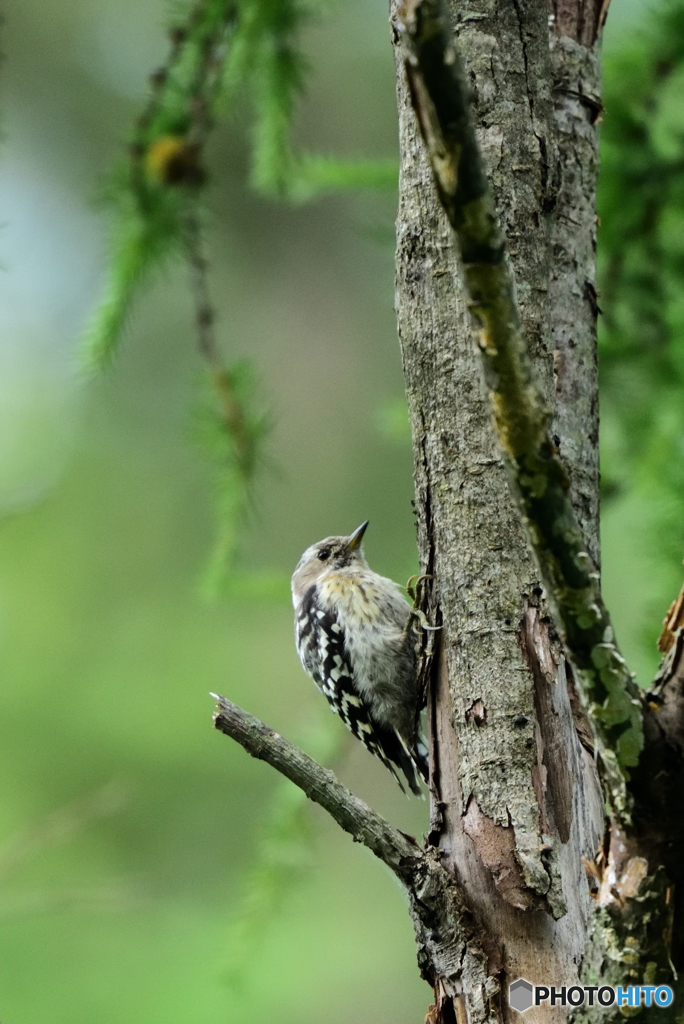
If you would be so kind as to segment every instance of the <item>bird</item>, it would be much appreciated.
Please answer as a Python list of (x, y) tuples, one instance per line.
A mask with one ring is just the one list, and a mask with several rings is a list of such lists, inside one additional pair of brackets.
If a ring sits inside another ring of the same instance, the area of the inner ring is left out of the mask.
[(428, 780), (427, 745), (418, 727), (418, 677), (414, 617), (424, 623), (424, 615), (411, 607), (397, 584), (371, 570), (363, 554), (362, 541), (368, 525), (367, 520), (348, 536), (331, 536), (306, 548), (292, 575), (292, 594), (295, 613), (295, 641), (301, 664), (350, 731), (385, 765), (406, 793), (398, 772), (402, 773), (412, 793), (422, 796), (417, 774)]

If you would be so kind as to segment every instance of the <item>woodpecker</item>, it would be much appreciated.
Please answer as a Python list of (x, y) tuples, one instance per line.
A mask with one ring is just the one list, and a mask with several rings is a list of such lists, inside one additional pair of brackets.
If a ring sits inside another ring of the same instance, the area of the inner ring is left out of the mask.
[[(329, 537), (309, 547), (301, 557), (292, 578), (296, 646), (301, 663), (350, 731), (385, 765), (404, 790), (397, 768), (402, 772), (413, 794), (421, 795), (415, 769), (427, 781), (428, 767), (426, 742), (417, 729), (418, 711), (417, 663), (413, 625), (414, 613), (398, 585), (372, 571), (364, 558), (361, 543), (368, 524), (367, 520), (348, 537)], [(421, 613), (414, 614), (422, 621)]]

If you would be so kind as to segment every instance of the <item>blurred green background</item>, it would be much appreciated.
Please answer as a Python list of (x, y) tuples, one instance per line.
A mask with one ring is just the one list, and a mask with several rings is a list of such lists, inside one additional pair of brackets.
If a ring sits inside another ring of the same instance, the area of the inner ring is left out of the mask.
[[(211, 690), (225, 693), (313, 752), (336, 746), (335, 767), (344, 781), (401, 828), (420, 833), (426, 822), (426, 806), (406, 800), (382, 767), (346, 737), (299, 666), (294, 649), (287, 579), (303, 547), (331, 532), (347, 532), (369, 517), (366, 551), (374, 568), (403, 581), (416, 569), (409, 444), (382, 426), (403, 395), (393, 310), (393, 195), (331, 197), (297, 208), (259, 198), (247, 189), (247, 136), (240, 116), (223, 123), (211, 144), (211, 283), (226, 353), (253, 358), (276, 423), (241, 558), (241, 569), (276, 579), (268, 595), (207, 601), (199, 593), (214, 529), (210, 471), (192, 439), (191, 421), (200, 370), (183, 267), (159, 277), (137, 307), (121, 355), (108, 375), (84, 383), (77, 371), (77, 339), (99, 295), (105, 266), (106, 220), (91, 203), (145, 97), (147, 74), (165, 58), (167, 9), (161, 0), (13, 0), (6, 8), (0, 254), (0, 504), (0, 628), (2, 667), (0, 826), (0, 1018), (4, 1024), (92, 1024), (259, 1022), (421, 1021), (431, 994), (417, 974), (412, 932), (399, 888), (383, 869), (313, 808), (288, 832), (287, 795), (273, 772), (211, 729)], [(681, 580), (676, 487), (659, 491), (633, 471), (633, 444), (623, 425), (619, 376), (607, 378), (608, 489), (603, 524), (605, 589), (625, 652), (644, 683), (658, 662), (653, 639)], [(311, 72), (296, 131), (302, 147), (338, 155), (390, 157), (396, 154), (394, 76), (385, 4), (379, 0), (338, 0), (308, 27), (304, 41)], [(604, 47), (616, 60), (648, 9), (642, 0), (614, 0)], [(268, 921), (245, 966), (239, 964), (245, 890), (252, 909), (262, 899)], [(285, 815), (284, 835), (263, 833), (274, 808)], [(266, 891), (284, 877), (288, 892), (271, 907)], [(245, 881), (256, 858), (266, 873)]]

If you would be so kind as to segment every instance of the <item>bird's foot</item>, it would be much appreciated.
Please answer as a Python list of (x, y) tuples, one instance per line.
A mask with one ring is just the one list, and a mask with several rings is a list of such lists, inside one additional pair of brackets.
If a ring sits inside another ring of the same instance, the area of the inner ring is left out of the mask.
[(423, 598), (424, 583), (428, 580), (435, 578), (429, 574), (414, 574), (408, 580), (406, 586), (406, 590), (413, 603), (416, 608)]
[(414, 574), (408, 581), (406, 587), (407, 592), (413, 603), (409, 618), (409, 621), (417, 619), (422, 629), (428, 631), (437, 631), (441, 629), (441, 626), (434, 626), (430, 624), (421, 606), (424, 599), (424, 587), (426, 582), (434, 578), (431, 574)]

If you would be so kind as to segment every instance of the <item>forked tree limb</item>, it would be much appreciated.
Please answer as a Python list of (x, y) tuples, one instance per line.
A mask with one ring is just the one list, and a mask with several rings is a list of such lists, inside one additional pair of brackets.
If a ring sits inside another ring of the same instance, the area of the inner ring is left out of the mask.
[(505, 247), (474, 129), (467, 78), (450, 26), (448, 13), (440, 0), (406, 0), (396, 14), (394, 26), (405, 52), (405, 68), (412, 100), (439, 197), (459, 244), (464, 278), (491, 401), (496, 432), (508, 469), (509, 477), (531, 547), (537, 558), (550, 602), (569, 657), (577, 671), (584, 700), (594, 726), (608, 795), (614, 816), (624, 819), (629, 816), (625, 769), (637, 764), (643, 741), (641, 706), (638, 689), (617, 647), (609, 615), (601, 596), (598, 574), (570, 501), (568, 476), (548, 433), (549, 414), (533, 380)]

